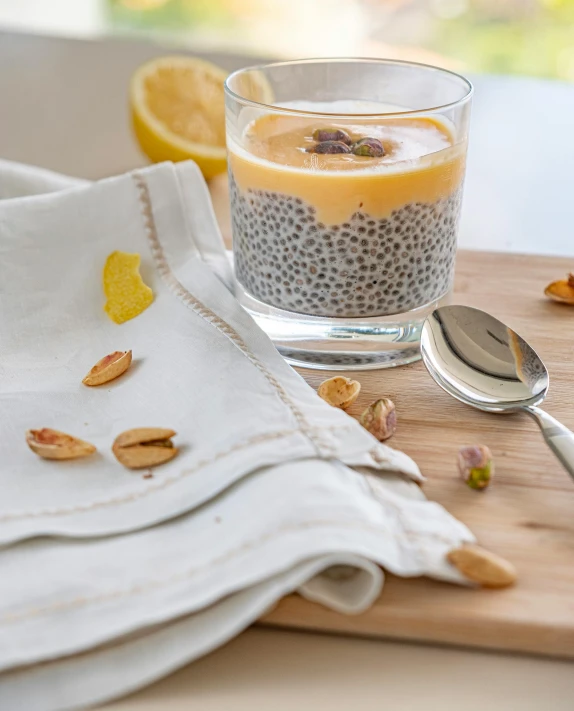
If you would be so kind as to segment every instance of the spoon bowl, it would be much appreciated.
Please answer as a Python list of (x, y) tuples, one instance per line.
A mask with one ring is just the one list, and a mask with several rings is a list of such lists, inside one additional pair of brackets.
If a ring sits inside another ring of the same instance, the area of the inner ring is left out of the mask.
[(421, 344), (422, 359), (431, 376), (449, 394), (464, 403), (484, 411), (497, 413), (526, 412), (537, 421), (547, 442), (574, 479), (574, 434), (537, 406), (544, 400), (549, 388), (549, 375), (543, 361), (529, 344), (513, 330), (486, 312), (466, 306), (454, 305), (437, 308), (426, 320), (422, 329)]

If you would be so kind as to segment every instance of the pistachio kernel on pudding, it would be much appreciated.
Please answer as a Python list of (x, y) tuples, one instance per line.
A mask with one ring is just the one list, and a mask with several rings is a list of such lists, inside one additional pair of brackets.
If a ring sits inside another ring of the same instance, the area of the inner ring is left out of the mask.
[(375, 138), (363, 138), (352, 145), (352, 153), (357, 156), (374, 157), (382, 157), (384, 154), (384, 148), (382, 142)]
[(325, 140), (308, 149), (306, 152), (322, 154), (335, 154), (350, 153), (351, 151), (348, 145), (340, 141), (332, 140)]
[(321, 129), (316, 129), (313, 133), (313, 140), (320, 143), (327, 141), (332, 141), (341, 142), (351, 146), (352, 140), (348, 133), (342, 129), (330, 128), (323, 128)]

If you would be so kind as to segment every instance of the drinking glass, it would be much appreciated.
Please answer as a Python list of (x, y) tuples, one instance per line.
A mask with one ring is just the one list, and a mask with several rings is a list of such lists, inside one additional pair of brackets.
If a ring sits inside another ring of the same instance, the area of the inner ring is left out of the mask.
[(226, 123), (234, 259), (237, 297), (286, 359), (294, 365), (335, 370), (380, 368), (405, 364), (418, 359), (422, 322), (435, 307), (448, 303), (452, 292), (458, 227), (464, 177), (472, 91), (470, 81), (445, 69), (413, 63), (373, 59), (316, 59), (285, 62), (242, 69), (230, 75), (226, 82)]

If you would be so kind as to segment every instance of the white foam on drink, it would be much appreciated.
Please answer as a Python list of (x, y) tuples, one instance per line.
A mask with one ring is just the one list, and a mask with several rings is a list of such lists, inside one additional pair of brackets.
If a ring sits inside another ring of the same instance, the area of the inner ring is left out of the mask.
[(341, 100), (325, 101), (296, 100), (285, 102), (277, 102), (276, 106), (305, 112), (309, 112), (340, 115), (341, 114), (364, 115), (373, 114), (392, 114), (408, 112), (412, 110), (410, 108), (392, 104), (365, 100), (359, 100), (339, 99)]

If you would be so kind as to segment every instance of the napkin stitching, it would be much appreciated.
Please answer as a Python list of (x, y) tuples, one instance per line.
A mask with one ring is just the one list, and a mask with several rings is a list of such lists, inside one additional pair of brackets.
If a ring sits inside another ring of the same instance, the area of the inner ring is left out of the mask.
[(313, 445), (319, 456), (328, 458), (332, 456), (332, 452), (328, 446), (311, 435), (311, 427), (304, 415), (291, 399), (280, 383), (251, 350), (234, 328), (188, 291), (178, 280), (167, 262), (157, 230), (148, 185), (143, 175), (135, 171), (132, 175), (138, 193), (141, 212), (154, 260), (160, 274), (171, 290), (182, 302), (219, 331), (224, 334), (263, 375), (285, 405), (289, 408), (299, 425), (300, 429)]
[(244, 552), (252, 549), (285, 533), (327, 526), (341, 527), (390, 536), (395, 539), (406, 542), (412, 545), (412, 537), (428, 540), (433, 539), (452, 546), (453, 542), (452, 538), (448, 538), (434, 532), (405, 530), (406, 536), (379, 526), (355, 522), (326, 519), (315, 519), (317, 520), (284, 525), (216, 558), (201, 566), (173, 574), (165, 578), (149, 579), (144, 583), (105, 592), (89, 597), (78, 597), (33, 608), (20, 612), (7, 614), (0, 616), (0, 624), (9, 624), (47, 613), (82, 607), (90, 604), (99, 603), (141, 594), (154, 589), (163, 588), (171, 584), (184, 581), (203, 571), (209, 570), (215, 566), (232, 559)]
[[(184, 478), (213, 463), (238, 451), (269, 440), (278, 439), (301, 433), (300, 429), (293, 429), (270, 433), (257, 435), (216, 454), (211, 458), (199, 461), (194, 467), (185, 470), (174, 476), (166, 478), (156, 484), (150, 484), (146, 488), (126, 495), (93, 501), (88, 503), (54, 509), (48, 509), (24, 512), (14, 512), (0, 515), (0, 522), (45, 516), (66, 515), (82, 512), (110, 505), (121, 504), (136, 500), (161, 489)], [(349, 426), (339, 426), (323, 428), (332, 431), (349, 429)]]

